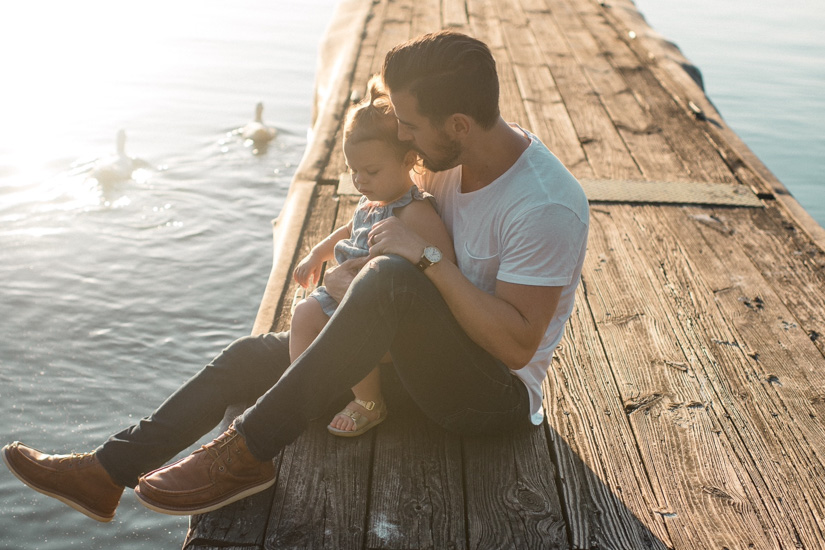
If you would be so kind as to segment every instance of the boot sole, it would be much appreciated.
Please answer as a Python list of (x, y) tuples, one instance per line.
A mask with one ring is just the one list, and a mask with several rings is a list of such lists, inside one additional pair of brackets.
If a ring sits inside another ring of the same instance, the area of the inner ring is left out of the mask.
[(8, 456), (9, 452), (8, 446), (4, 446), (2, 450), (3, 460), (10, 472), (18, 479), (27, 486), (35, 491), (60, 501), (68, 506), (92, 519), (102, 523), (106, 523), (111, 522), (114, 518), (114, 513), (110, 516), (103, 516), (94, 512), (81, 503), (75, 501), (66, 496), (60, 494), (38, 486), (29, 481), (20, 473), (15, 468)]
[(214, 511), (233, 503), (268, 489), (276, 483), (277, 475), (273, 479), (261, 484), (245, 489), (237, 493), (228, 496), (220, 501), (193, 508), (174, 508), (161, 505), (150, 500), (139, 491), (139, 486), (135, 487), (134, 491), (140, 503), (151, 510), (167, 515), (184, 516), (202, 514)]

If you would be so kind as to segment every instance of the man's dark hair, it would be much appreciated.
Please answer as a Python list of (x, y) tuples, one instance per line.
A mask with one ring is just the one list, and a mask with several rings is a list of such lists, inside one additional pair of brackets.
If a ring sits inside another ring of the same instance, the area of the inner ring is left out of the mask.
[(452, 114), (459, 113), (469, 116), (485, 129), (491, 128), (499, 118), (499, 85), (495, 62), (489, 48), (481, 41), (454, 31), (442, 31), (424, 35), (394, 47), (385, 57), (382, 74), (385, 85), (392, 92), (404, 91), (411, 94), (417, 100), (419, 112), (435, 124), (440, 125)]

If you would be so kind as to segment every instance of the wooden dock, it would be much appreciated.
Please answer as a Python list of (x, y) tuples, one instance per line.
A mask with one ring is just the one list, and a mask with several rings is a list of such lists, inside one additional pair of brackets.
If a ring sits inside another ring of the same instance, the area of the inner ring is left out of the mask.
[(504, 117), (534, 132), (586, 185), (592, 208), (589, 247), (576, 307), (545, 384), (546, 425), (531, 431), (500, 438), (461, 437), (442, 431), (413, 410), (395, 409), (381, 427), (353, 441), (329, 436), (320, 421), (276, 459), (279, 481), (272, 489), (214, 513), (192, 518), (185, 549), (229, 548), (442, 549), (627, 548), (723, 549), (825, 548), (825, 234), (729, 128), (705, 96), (689, 63), (645, 24), (629, 0), (343, 0), (324, 44), (313, 138), (293, 182), (286, 208), (276, 223), (273, 270), (255, 326), (256, 332), (287, 328), (295, 286), (290, 277), (292, 266), (311, 246), (349, 218), (358, 198), (337, 187), (345, 169), (340, 148), (342, 114), (380, 66), (387, 49), (407, 38), (441, 28), (455, 28), (488, 42), (499, 64)]

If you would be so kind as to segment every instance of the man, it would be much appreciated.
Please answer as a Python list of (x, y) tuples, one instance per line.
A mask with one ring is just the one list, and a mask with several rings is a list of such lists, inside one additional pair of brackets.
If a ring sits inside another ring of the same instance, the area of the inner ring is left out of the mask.
[[(12, 471), (27, 484), (103, 522), (112, 518), (124, 486), (132, 486), (145, 506), (163, 513), (187, 515), (210, 511), (270, 487), (276, 481), (272, 458), (304, 430), (308, 422), (368, 373), (388, 351), (403, 388), (424, 413), (445, 428), (461, 433), (500, 433), (542, 423), (541, 384), (570, 313), (585, 254), (588, 225), (588, 203), (577, 181), (535, 136), (501, 119), (495, 61), (484, 43), (456, 32), (439, 32), (399, 45), (387, 54), (382, 72), (399, 124), (399, 137), (414, 144), (429, 171), (418, 177), (420, 184), (437, 197), (441, 214), (454, 240), (458, 265), (440, 260), (440, 252), (392, 217), (376, 225), (370, 235), (370, 261), (352, 280), (345, 273), (361, 267), (344, 265), (326, 281), (329, 290), (343, 295), (339, 308), (317, 340), (289, 367), (288, 334), (269, 334), (236, 341), (160, 406), (151, 416), (112, 437), (92, 454), (48, 456), (17, 442), (4, 448), (4, 459)], [(220, 420), (227, 404), (259, 398), (224, 434), (183, 460), (149, 473), (213, 428)]]

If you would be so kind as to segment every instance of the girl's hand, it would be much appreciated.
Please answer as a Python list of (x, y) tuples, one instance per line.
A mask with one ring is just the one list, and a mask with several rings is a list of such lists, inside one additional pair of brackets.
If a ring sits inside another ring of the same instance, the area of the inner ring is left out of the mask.
[(324, 278), (324, 284), (327, 291), (331, 297), (340, 303), (353, 280), (367, 262), (369, 258), (365, 256), (361, 257), (351, 258), (338, 266), (326, 271)]
[(296, 267), (293, 273), (293, 276), (296, 282), (301, 286), (305, 288), (319, 280), (323, 261), (318, 261), (311, 252), (309, 255), (302, 259)]
[(397, 217), (393, 216), (377, 222), (372, 228), (368, 235), (368, 243), (370, 247), (370, 257), (375, 257), (384, 254), (395, 254), (403, 257), (415, 264), (419, 261), (424, 249), (428, 244), (425, 240), (412, 230), (402, 221)]

